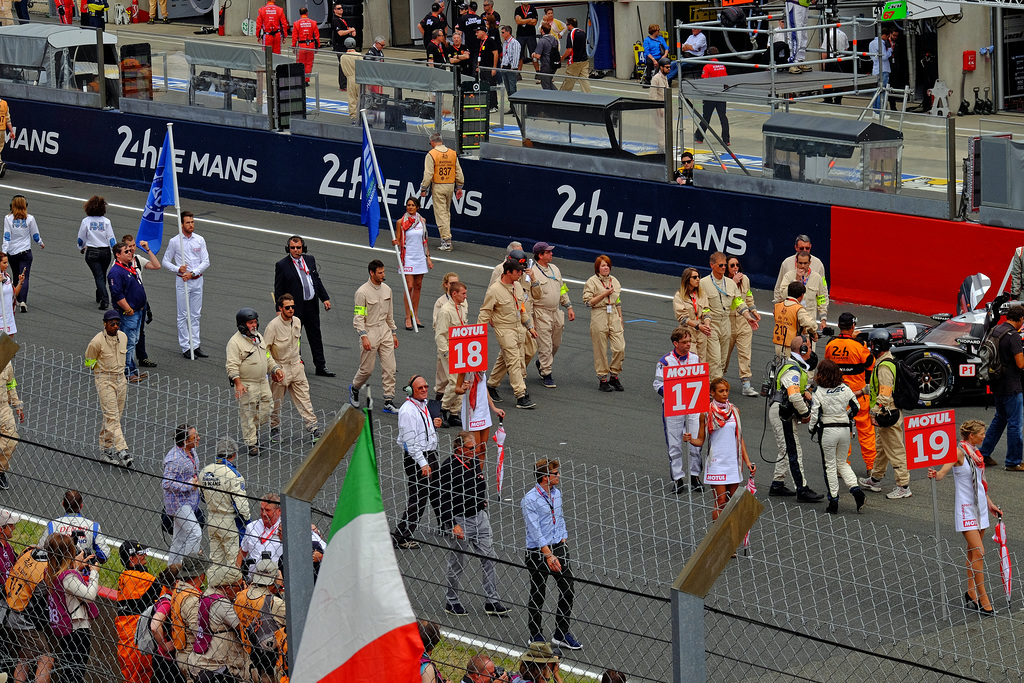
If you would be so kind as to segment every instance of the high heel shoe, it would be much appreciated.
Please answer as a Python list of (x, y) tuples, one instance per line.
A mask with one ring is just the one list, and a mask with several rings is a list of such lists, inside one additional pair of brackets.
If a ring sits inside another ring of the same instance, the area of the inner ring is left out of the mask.
[(965, 592), (964, 597), (964, 603), (965, 609), (970, 609), (978, 611), (982, 611), (980, 606), (977, 601), (969, 597), (969, 592)]
[(979, 607), (978, 610), (984, 616), (988, 616), (990, 617), (995, 615), (996, 611), (991, 607), (987, 610)]

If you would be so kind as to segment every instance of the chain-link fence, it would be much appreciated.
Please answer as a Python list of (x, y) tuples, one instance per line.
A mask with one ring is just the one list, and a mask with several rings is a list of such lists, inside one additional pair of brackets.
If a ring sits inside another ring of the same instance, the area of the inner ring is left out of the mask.
[[(1016, 639), (1021, 616), (1006, 607), (997, 560), (990, 555), (986, 582), (999, 616), (992, 619), (962, 607), (964, 547), (845, 515), (831, 516), (814, 509), (769, 500), (745, 547), (719, 578), (705, 604), (709, 680), (847, 680), (852, 676), (914, 681), (966, 679), (992, 681), (1020, 679), (1024, 669)], [(80, 490), (86, 503), (83, 514), (102, 523), (102, 532), (114, 542), (133, 537), (154, 548), (149, 567), (156, 574), (171, 539), (160, 530), (162, 459), (172, 445), (174, 427), (183, 423), (193, 424), (204, 439), (199, 448), (199, 468), (213, 460), (213, 442), (224, 435), (240, 441), (236, 402), (228, 388), (175, 381), (156, 375), (129, 387), (123, 423), (135, 469), (129, 470), (100, 463), (97, 439), (101, 416), (92, 377), (74, 355), (26, 346), (13, 363), (27, 417), (9, 469), (10, 489), (1, 493), (3, 504), (29, 517), (16, 527), (15, 548), (37, 542), (45, 522), (63, 514), (60, 502), (67, 488)], [(628, 672), (632, 680), (671, 681), (672, 652), (669, 586), (711, 525), (711, 494), (674, 494), (664, 480), (589, 465), (581, 459), (561, 458), (561, 477), (574, 595), (569, 628), (584, 648), (562, 651), (564, 680), (589, 680), (609, 668)], [(515, 434), (509, 434), (501, 492), (496, 491), (496, 446), (491, 442), (484, 466), (499, 598), (509, 615), (487, 615), (485, 605), (495, 597), (482, 589), (480, 556), (467, 550), (458, 595), (468, 614), (456, 616), (445, 611), (452, 536), (429, 510), (415, 535), (421, 547), (396, 552), (416, 614), (438, 622), (448, 637), (433, 654), (448, 678), (460, 679), (469, 656), (482, 650), (513, 670), (531, 635), (527, 620), (530, 586), (520, 499), (535, 485), (534, 457), (515, 448)], [(237, 467), (246, 478), (253, 519), (259, 514), (259, 497), (280, 490), (309, 448), (308, 434), (292, 407), (283, 406), (280, 442), (269, 443), (260, 459), (241, 455)], [(374, 421), (383, 499), (393, 527), (406, 507), (407, 481), (394, 421)], [(89, 671), (97, 682), (118, 670), (111, 610), (105, 606), (94, 629)], [(343, 479), (344, 463), (314, 500), (314, 522), (325, 532)], [(540, 627), (546, 637), (552, 636), (559, 590), (549, 578)], [(120, 563), (115, 552), (99, 574), (102, 585), (116, 588)], [(447, 459), (456, 430), (440, 430), (441, 462)]]

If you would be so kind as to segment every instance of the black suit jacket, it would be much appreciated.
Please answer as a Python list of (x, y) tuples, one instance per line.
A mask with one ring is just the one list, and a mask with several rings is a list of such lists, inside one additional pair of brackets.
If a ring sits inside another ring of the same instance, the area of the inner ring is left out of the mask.
[[(289, 255), (276, 263), (275, 267), (274, 288), (275, 301), (280, 296), (286, 293), (291, 294), (300, 304), (303, 299), (303, 286), (297, 271)], [(321, 280), (314, 256), (306, 254), (304, 259), (314, 286), (314, 301), (328, 301), (330, 297)]]

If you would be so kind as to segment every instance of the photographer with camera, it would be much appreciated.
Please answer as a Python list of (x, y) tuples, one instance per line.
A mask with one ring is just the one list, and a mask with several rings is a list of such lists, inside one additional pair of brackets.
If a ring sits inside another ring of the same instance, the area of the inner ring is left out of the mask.
[(470, 658), (467, 663), (466, 670), (466, 674), (462, 679), (462, 683), (492, 683), (492, 681), (498, 683), (510, 680), (509, 676), (502, 667), (496, 666), (489, 656), (483, 654), (479, 654)]
[(67, 683), (83, 683), (91, 646), (91, 621), (98, 617), (98, 609), (95, 603), (99, 587), (96, 556), (85, 551), (79, 551), (71, 537), (60, 533), (49, 536), (46, 545), (48, 563), (43, 579), (48, 592), (49, 622), (53, 637), (53, 650), (63, 671), (61, 679)]
[(76, 490), (66, 490), (61, 503), (65, 514), (47, 524), (45, 532), (37, 545), (40, 549), (45, 548), (49, 537), (56, 534), (61, 534), (69, 536), (75, 544), (78, 551), (96, 557), (99, 564), (105, 563), (109, 557), (110, 551), (109, 541), (101, 535), (100, 525), (83, 515), (84, 501), (82, 494)]

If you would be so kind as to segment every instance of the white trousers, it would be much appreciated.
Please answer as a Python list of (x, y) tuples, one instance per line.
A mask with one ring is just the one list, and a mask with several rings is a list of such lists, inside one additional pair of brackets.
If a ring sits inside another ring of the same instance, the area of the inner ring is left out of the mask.
[(679, 480), (685, 476), (684, 465), (684, 450), (688, 451), (689, 459), (688, 467), (690, 476), (700, 476), (702, 468), (701, 449), (683, 441), (683, 432), (689, 432), (693, 437), (697, 435), (699, 428), (699, 414), (692, 414), (683, 416), (663, 417), (663, 422), (668, 450), (670, 469), (670, 475), (673, 481)]
[[(192, 349), (200, 347), (200, 318), (202, 306), (203, 290), (203, 278), (187, 281), (187, 295), (191, 316)], [(189, 322), (186, 304), (186, 283), (180, 277), (176, 279), (177, 327), (180, 347), (184, 353), (190, 351), (189, 340)]]

